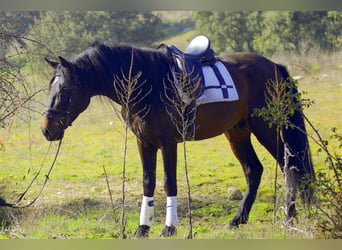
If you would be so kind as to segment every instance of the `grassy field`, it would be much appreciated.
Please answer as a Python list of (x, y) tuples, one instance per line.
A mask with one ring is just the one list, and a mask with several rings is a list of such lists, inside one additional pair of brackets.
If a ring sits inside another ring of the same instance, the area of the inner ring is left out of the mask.
[[(30, 208), (19, 210), (0, 208), (0, 238), (56, 239), (65, 238), (120, 238), (121, 223), (120, 218), (122, 194), (121, 190), (122, 180), (121, 175), (123, 163), (124, 131), (124, 123), (118, 118), (117, 113), (107, 101), (94, 98), (90, 106), (74, 123), (66, 132), (59, 157), (44, 191), (37, 202)], [(273, 202), (274, 190), (275, 162), (254, 138), (256, 150), (264, 166), (264, 172), (257, 199), (251, 211), (249, 223), (233, 230), (229, 230), (226, 225), (236, 212), (239, 202), (227, 200), (227, 186), (234, 186), (245, 191), (245, 182), (241, 167), (233, 155), (224, 135), (204, 141), (187, 143), (188, 160), (191, 188), (195, 239), (309, 239), (323, 237), (314, 229), (314, 221), (308, 218), (308, 212), (299, 205), (299, 219), (295, 226), (302, 231), (288, 230), (282, 226), (282, 207), (283, 182), (282, 178), (278, 178), (278, 191), (277, 215), (274, 219), (274, 206)], [(306, 114), (324, 137), (328, 139), (332, 126), (341, 129), (342, 119), (342, 53), (331, 55), (311, 55), (311, 58), (276, 56), (273, 60), (288, 66), (292, 75), (301, 77), (299, 89), (308, 93), (305, 97), (315, 101), (315, 105), (307, 110)], [(40, 131), (40, 116), (33, 113), (29, 123), (16, 119), (11, 132), (1, 131), (6, 138), (4, 146), (0, 152), (0, 196), (9, 202), (14, 201), (26, 187), (40, 167), (49, 146)], [(130, 133), (128, 137), (126, 196), (127, 201), (126, 214), (127, 221), (126, 232), (128, 238), (133, 238), (133, 234), (138, 225), (140, 205), (142, 193), (142, 172), (134, 135)], [(150, 238), (157, 239), (164, 226), (165, 214), (165, 198), (163, 188), (163, 172), (160, 154), (158, 157), (157, 180), (154, 224), (150, 233)], [(183, 239), (188, 235), (187, 201), (183, 159), (179, 156), (178, 165), (179, 207), (180, 224), (176, 238)], [(52, 148), (49, 152), (41, 174), (36, 183), (32, 187), (23, 203), (30, 201), (38, 191), (56, 151), (57, 144), (53, 143)], [(326, 168), (323, 155), (316, 153), (318, 148), (312, 143), (313, 162), (318, 170)], [(115, 206), (114, 212), (111, 205), (103, 167), (106, 169)], [(341, 149), (331, 146), (341, 154)], [(181, 146), (178, 155), (182, 156)]]

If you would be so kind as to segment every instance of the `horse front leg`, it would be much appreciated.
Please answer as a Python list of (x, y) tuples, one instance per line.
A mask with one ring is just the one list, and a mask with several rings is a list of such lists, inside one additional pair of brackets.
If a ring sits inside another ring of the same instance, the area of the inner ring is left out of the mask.
[(154, 211), (154, 194), (156, 183), (156, 168), (157, 148), (152, 145), (143, 142), (138, 139), (138, 147), (142, 163), (143, 169), (143, 194), (141, 207), (140, 218), (140, 223), (138, 228), (135, 233), (135, 238), (148, 238), (149, 231), (153, 221)]
[(176, 227), (178, 223), (177, 204), (177, 173), (176, 169), (177, 165), (177, 142), (171, 142), (161, 147), (163, 159), (164, 169), (164, 187), (166, 194), (166, 212), (165, 227), (161, 233), (161, 237), (168, 237), (172, 236), (176, 234)]

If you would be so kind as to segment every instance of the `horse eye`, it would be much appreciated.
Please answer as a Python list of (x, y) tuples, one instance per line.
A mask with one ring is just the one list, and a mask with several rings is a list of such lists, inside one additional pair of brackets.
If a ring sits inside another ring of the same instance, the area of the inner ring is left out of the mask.
[(50, 84), (49, 85), (51, 86), (55, 79), (55, 76), (53, 76), (50, 81)]

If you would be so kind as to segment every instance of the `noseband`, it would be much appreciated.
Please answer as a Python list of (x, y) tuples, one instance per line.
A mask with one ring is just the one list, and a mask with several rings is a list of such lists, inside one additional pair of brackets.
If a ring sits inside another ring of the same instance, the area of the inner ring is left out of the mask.
[[(47, 118), (52, 119), (57, 126), (62, 128), (64, 131), (67, 127), (72, 126), (72, 123), (70, 113), (71, 115), (70, 108), (72, 103), (72, 99), (73, 99), (74, 94), (73, 92), (71, 96), (69, 99), (68, 106), (66, 110), (66, 111), (59, 109), (51, 108), (47, 108), (43, 113), (43, 115), (47, 116)], [(54, 119), (54, 115), (60, 115), (62, 119), (58, 120)]]
[[(53, 120), (58, 126), (62, 126), (63, 129), (66, 129), (67, 127), (72, 125), (70, 115), (70, 111), (65, 111), (57, 109), (49, 108), (44, 111), (43, 115), (46, 115), (48, 118)], [(61, 119), (58, 121), (54, 119), (54, 115), (61, 115)], [(63, 121), (65, 120), (66, 122)]]

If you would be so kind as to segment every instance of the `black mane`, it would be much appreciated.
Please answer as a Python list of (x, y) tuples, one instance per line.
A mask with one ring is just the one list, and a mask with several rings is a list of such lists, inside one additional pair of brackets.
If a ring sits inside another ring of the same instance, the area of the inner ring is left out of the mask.
[(104, 95), (113, 99), (114, 89), (113, 91), (114, 77), (115, 76), (122, 78), (122, 74), (128, 77), (129, 69), (131, 64), (132, 54), (134, 55), (132, 73), (133, 76), (139, 72), (143, 73), (140, 78), (142, 81), (146, 80), (146, 84), (152, 85), (153, 91), (157, 91), (163, 84), (164, 77), (170, 72), (170, 64), (172, 61), (166, 50), (160, 49), (139, 48), (129, 45), (119, 44), (121, 45), (106, 43), (98, 43), (93, 46), (85, 50), (70, 60), (78, 68), (78, 74), (84, 83), (85, 84), (89, 84), (88, 88), (91, 89), (92, 95)]

